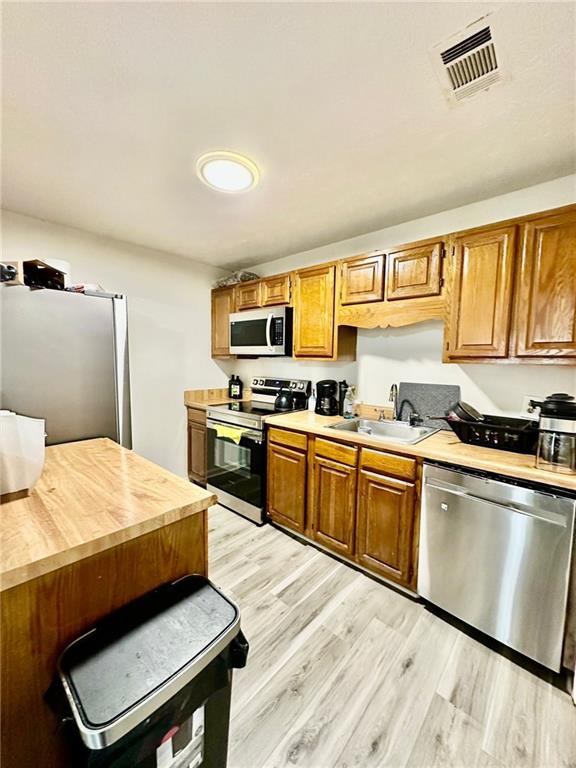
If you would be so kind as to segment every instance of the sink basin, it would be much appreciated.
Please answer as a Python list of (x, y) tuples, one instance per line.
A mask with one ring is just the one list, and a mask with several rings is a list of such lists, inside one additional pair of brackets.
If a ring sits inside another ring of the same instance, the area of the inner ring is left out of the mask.
[(420, 426), (411, 426), (407, 423), (395, 421), (382, 421), (362, 419), (355, 418), (355, 419), (346, 420), (332, 425), (327, 428), (343, 431), (354, 432), (372, 437), (372, 438), (379, 439), (407, 444), (415, 444), (429, 436), (439, 431), (440, 428)]

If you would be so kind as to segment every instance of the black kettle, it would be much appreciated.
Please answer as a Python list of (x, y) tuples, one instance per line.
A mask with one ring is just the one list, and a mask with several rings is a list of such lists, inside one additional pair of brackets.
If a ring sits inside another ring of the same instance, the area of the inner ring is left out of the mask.
[(274, 404), (274, 410), (279, 412), (294, 410), (295, 406), (294, 397), (293, 393), (290, 389), (281, 388), (276, 397)]

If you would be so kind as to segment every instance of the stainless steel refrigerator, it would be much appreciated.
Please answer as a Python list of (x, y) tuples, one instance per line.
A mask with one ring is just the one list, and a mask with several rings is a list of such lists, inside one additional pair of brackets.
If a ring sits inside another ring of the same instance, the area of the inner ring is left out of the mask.
[(1, 351), (2, 383), (2, 408), (46, 420), (47, 445), (98, 437), (108, 437), (127, 447), (131, 447), (131, 428), (126, 297), (114, 294), (98, 293), (82, 294), (48, 289), (32, 290), (23, 286), (3, 286), (1, 301), (2, 310)]

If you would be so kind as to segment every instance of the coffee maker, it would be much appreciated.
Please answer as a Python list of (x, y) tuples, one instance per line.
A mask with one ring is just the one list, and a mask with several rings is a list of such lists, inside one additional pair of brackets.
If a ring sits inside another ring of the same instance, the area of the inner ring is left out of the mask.
[(549, 396), (544, 401), (530, 400), (530, 409), (539, 408), (539, 437), (536, 460), (536, 467), (562, 473), (576, 474), (576, 398), (566, 393), (556, 393)]
[(339, 411), (338, 392), (338, 382), (334, 380), (323, 380), (316, 383), (316, 402), (315, 413), (328, 416), (338, 415)]

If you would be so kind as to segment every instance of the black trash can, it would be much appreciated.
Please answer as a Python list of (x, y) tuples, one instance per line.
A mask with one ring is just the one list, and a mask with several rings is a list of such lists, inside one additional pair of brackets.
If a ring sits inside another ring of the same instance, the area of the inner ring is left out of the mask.
[(203, 576), (187, 576), (161, 587), (112, 614), (66, 648), (59, 661), (60, 705), (53, 690), (51, 700), (66, 724), (66, 736), (72, 743), (74, 766), (131, 768), (225, 768), (227, 759), (232, 669), (245, 666), (249, 645), (240, 630), (239, 609)]

